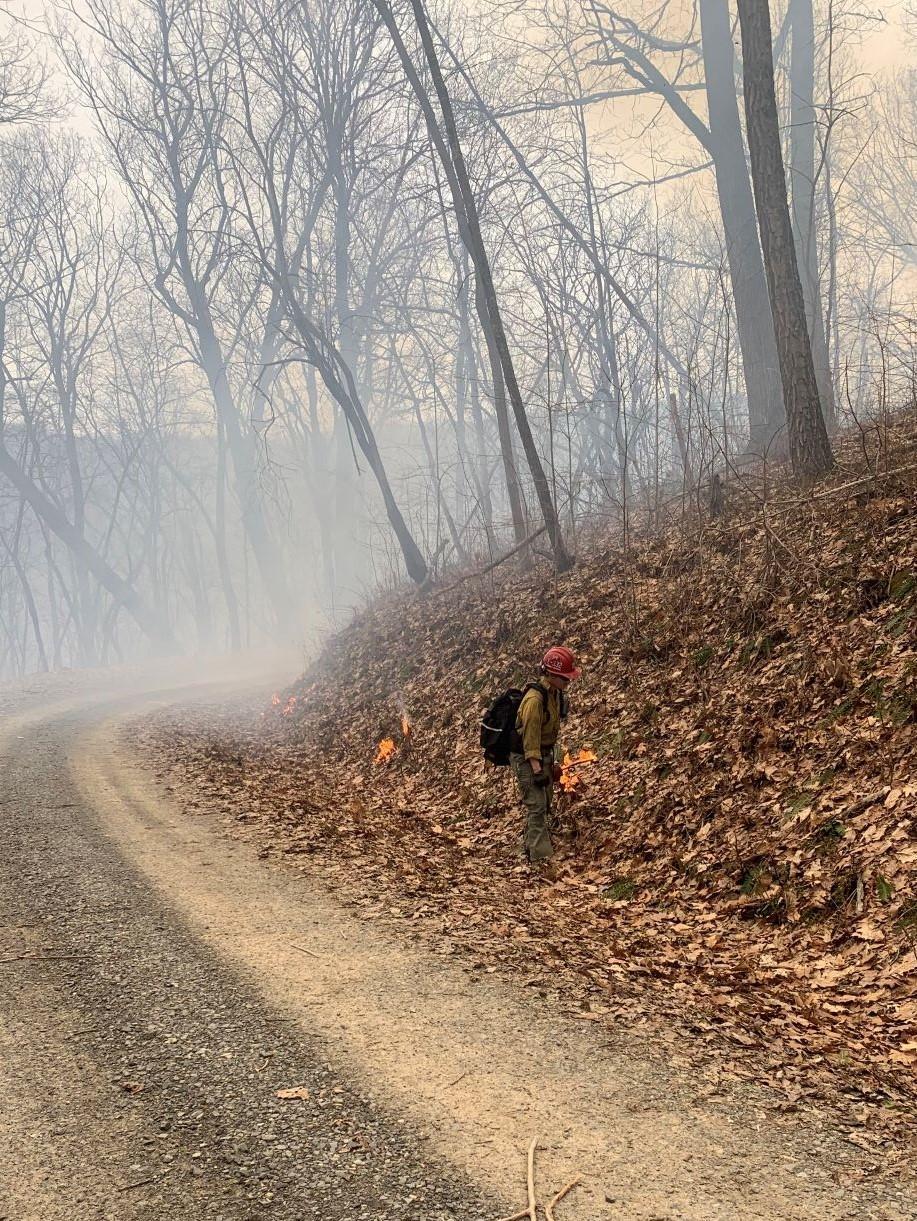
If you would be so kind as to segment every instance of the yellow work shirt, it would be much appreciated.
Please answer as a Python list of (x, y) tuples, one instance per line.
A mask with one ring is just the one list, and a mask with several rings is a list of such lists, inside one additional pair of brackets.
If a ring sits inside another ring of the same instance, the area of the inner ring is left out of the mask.
[(526, 759), (541, 758), (552, 753), (558, 739), (560, 726), (560, 693), (549, 685), (545, 679), (541, 679), (538, 686), (548, 693), (545, 699), (539, 690), (531, 688), (525, 692), (517, 715), (516, 728), (522, 739), (523, 754)]

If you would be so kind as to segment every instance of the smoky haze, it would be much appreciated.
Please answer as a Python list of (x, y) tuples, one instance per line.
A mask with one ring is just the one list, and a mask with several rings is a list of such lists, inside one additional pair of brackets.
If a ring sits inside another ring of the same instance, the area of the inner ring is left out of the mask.
[[(742, 48), (734, 7), (711, 0), (653, 5), (479, 3), (466, 8), (364, 0), (203, 4), (193, 0), (82, 0), (69, 6), (8, 9), (0, 60), (0, 676), (122, 663), (165, 653), (217, 654), (273, 646), (307, 651), (376, 593), (408, 581), (426, 590), (454, 569), (548, 551), (562, 569), (592, 521), (624, 524), (690, 500), (715, 474), (782, 455), (795, 418), (786, 396), (768, 287), (773, 247), (759, 239), (742, 93)], [(907, 400), (915, 378), (912, 311), (917, 113), (913, 4), (892, 5), (882, 18), (847, 0), (784, 0), (770, 5), (777, 107), (799, 281), (820, 411), (829, 431)]]

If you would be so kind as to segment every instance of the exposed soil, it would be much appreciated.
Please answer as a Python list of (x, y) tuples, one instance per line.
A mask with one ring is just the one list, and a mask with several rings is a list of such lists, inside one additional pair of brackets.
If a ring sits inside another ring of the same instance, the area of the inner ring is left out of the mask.
[[(649, 1022), (642, 1032), (575, 1016), (532, 945), (533, 985), (407, 940), (404, 921), (389, 924), (345, 905), (312, 870), (260, 860), (255, 846), (226, 838), (223, 813), (199, 804), (192, 815), (183, 803), (200, 795), (167, 792), (121, 742), (120, 725), (158, 703), (192, 703), (214, 691), (160, 691), (147, 679), (147, 695), (58, 692), (49, 685), (17, 700), (0, 731), (3, 949), (0, 1033), (4, 1055), (0, 1118), (8, 1137), (0, 1154), (0, 1213), (8, 1218), (364, 1217), (390, 1221), (494, 1218), (525, 1206), (525, 1151), (536, 1136), (538, 1192), (544, 1200), (579, 1174), (583, 1181), (557, 1208), (558, 1221), (594, 1221), (598, 1218), (905, 1218), (917, 1215), (917, 1192), (902, 1172), (884, 1173), (884, 1157), (847, 1140), (825, 1114), (775, 1115), (769, 1091), (696, 1072)], [(301, 1086), (307, 1097), (283, 1101), (276, 1091)]]

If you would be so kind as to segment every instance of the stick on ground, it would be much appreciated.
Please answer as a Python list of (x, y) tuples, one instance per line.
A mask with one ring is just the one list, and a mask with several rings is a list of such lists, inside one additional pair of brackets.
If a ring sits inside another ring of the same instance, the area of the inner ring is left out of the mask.
[(129, 1183), (121, 1187), (117, 1188), (118, 1192), (125, 1192), (156, 1182), (159, 1176), (153, 1176)]
[(302, 946), (290, 943), (290, 948), (317, 959), (320, 958), (320, 955)]
[(534, 1137), (532, 1141), (528, 1153), (528, 1214), (532, 1221), (538, 1221), (534, 1176), (534, 1160), (538, 1137)]
[(556, 1221), (554, 1213), (554, 1207), (575, 1187), (581, 1183), (581, 1177), (577, 1176), (551, 1199), (545, 1206), (545, 1210), (547, 1221)]

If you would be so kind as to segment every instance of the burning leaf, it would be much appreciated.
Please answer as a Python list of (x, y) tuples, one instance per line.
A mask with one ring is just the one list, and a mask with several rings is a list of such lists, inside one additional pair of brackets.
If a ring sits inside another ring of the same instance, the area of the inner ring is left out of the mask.
[(577, 788), (580, 782), (580, 778), (574, 774), (569, 773), (566, 769), (561, 774), (559, 781), (560, 786), (564, 792), (572, 792)]
[(562, 789), (566, 792), (572, 792), (578, 787), (580, 782), (579, 777), (572, 774), (572, 769), (581, 765), (590, 764), (597, 761), (597, 755), (589, 749), (581, 749), (575, 757), (571, 756), (569, 752), (565, 753), (562, 765), (563, 770), (559, 782)]
[(379, 743), (374, 762), (377, 765), (388, 762), (392, 758), (396, 751), (396, 744), (392, 738), (385, 738)]

